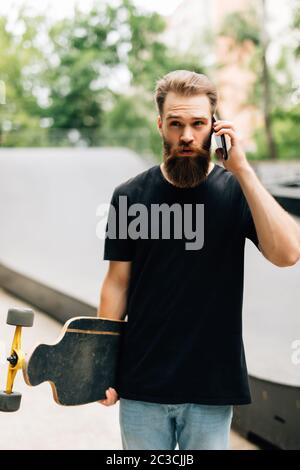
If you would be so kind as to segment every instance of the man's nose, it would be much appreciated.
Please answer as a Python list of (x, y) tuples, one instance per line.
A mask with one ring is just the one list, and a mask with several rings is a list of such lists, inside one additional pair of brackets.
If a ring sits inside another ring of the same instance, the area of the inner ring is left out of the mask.
[(194, 140), (192, 130), (188, 127), (184, 129), (183, 133), (180, 137), (181, 142), (185, 143), (189, 143), (193, 141)]

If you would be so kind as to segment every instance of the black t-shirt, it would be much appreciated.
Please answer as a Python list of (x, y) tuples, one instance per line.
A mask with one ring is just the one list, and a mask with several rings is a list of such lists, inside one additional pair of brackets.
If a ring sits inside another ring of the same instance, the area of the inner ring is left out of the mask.
[[(112, 214), (116, 214), (117, 230), (113, 236), (106, 234), (103, 260), (132, 261), (126, 308), (127, 322), (121, 347), (120, 365), (116, 390), (121, 398), (125, 398), (166, 404), (189, 403), (218, 405), (251, 403), (242, 333), (242, 314), (244, 271), (244, 253), (245, 237), (249, 238), (259, 249), (255, 226), (246, 199), (234, 174), (216, 164), (205, 180), (194, 188), (177, 188), (166, 180), (161, 171), (160, 166), (156, 165), (119, 185), (114, 190), (111, 202), (116, 212), (110, 208), (106, 229), (112, 226)], [(174, 203), (182, 212), (182, 237), (178, 237), (179, 223), (170, 210), (171, 230), (163, 232), (161, 227), (169, 225), (166, 216), (158, 222), (151, 214), (152, 207), (158, 207), (163, 204), (170, 208)], [(123, 216), (128, 228), (132, 222), (137, 231), (143, 227), (140, 238), (135, 235), (126, 238), (118, 233), (120, 216)], [(197, 248), (187, 249), (187, 243), (192, 243), (191, 230), (184, 221), (189, 220), (193, 217), (193, 227), (198, 239)], [(133, 204), (142, 204), (148, 211), (143, 213), (143, 222), (138, 226), (137, 219), (142, 212), (133, 206), (126, 221), (126, 211)], [(119, 196), (126, 196), (127, 206), (120, 202)], [(156, 232), (156, 238), (150, 238)]]

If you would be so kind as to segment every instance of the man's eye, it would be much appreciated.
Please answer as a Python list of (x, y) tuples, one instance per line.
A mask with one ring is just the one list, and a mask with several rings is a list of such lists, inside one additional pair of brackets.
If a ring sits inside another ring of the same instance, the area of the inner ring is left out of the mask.
[[(173, 126), (177, 127), (177, 125), (180, 126), (181, 124), (177, 121), (172, 121), (171, 124), (171, 126)], [(205, 124), (201, 121), (195, 121), (194, 124), (201, 125)]]

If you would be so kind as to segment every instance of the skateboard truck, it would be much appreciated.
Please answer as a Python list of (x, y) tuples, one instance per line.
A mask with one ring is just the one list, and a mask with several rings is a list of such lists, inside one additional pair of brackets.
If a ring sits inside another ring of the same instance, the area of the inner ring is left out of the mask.
[(8, 370), (6, 388), (4, 391), (0, 391), (0, 411), (9, 412), (17, 411), (19, 409), (22, 395), (17, 392), (13, 392), (13, 385), (17, 372), (24, 366), (25, 357), (21, 349), (21, 337), (22, 327), (30, 327), (33, 325), (34, 313), (31, 309), (23, 308), (9, 308), (7, 316), (7, 324), (16, 326), (10, 356), (6, 359), (9, 363)]

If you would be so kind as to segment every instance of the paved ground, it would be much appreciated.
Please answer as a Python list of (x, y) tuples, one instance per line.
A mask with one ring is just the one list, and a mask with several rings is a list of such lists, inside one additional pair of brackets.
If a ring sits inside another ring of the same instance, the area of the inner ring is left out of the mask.
[[(119, 402), (114, 406), (106, 407), (98, 403), (75, 407), (62, 407), (53, 402), (50, 384), (46, 383), (36, 387), (28, 387), (23, 380), (22, 374), (19, 370), (14, 389), (22, 393), (22, 400), (21, 409), (15, 413), (0, 413), (1, 422), (0, 433), (0, 450), (9, 449), (109, 449), (113, 450), (122, 449), (118, 418)], [(5, 359), (9, 354), (14, 328), (5, 324), (7, 309), (13, 306), (31, 307), (28, 304), (11, 296), (0, 288), (0, 389), (5, 388), (6, 374), (6, 363)], [(23, 329), (23, 349), (27, 354), (40, 342), (50, 343), (55, 342), (61, 328), (60, 324), (50, 318), (44, 313), (34, 309), (36, 314), (33, 328)], [(236, 432), (231, 432), (231, 449), (236, 450), (256, 449), (256, 447), (241, 437)]]

